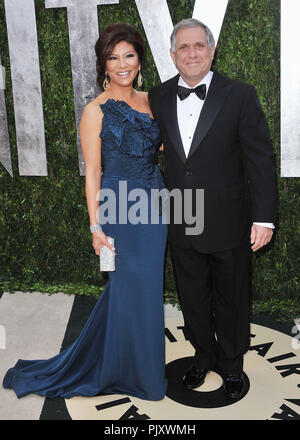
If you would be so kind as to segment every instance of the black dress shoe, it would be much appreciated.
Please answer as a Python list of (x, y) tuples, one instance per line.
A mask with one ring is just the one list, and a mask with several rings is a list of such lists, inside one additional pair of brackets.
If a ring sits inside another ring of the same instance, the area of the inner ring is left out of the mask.
[(185, 387), (189, 389), (193, 389), (198, 387), (204, 383), (207, 372), (207, 370), (199, 368), (194, 365), (192, 365), (185, 375), (183, 377), (183, 383)]
[(238, 375), (235, 375), (231, 374), (233, 375), (228, 375), (223, 378), (223, 384), (227, 397), (234, 399), (236, 399), (240, 398), (243, 393), (245, 386), (244, 380), (242, 374)]

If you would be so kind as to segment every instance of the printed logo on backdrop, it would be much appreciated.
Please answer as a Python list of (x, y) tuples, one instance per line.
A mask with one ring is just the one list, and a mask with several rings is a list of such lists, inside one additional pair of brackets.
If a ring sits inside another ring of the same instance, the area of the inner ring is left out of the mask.
[[(101, 395), (89, 398), (77, 396), (70, 399), (65, 399), (66, 406), (72, 419), (76, 420), (175, 420), (211, 420), (216, 419), (251, 420), (300, 420), (300, 400), (299, 396), (300, 386), (300, 322), (296, 322), (290, 336), (269, 328), (253, 324), (251, 326), (251, 348), (244, 357), (244, 367), (246, 388), (243, 397), (238, 401), (227, 399), (223, 391), (222, 378), (214, 371), (209, 372), (203, 385), (196, 390), (184, 390), (181, 381), (182, 376), (190, 365), (194, 351), (190, 343), (185, 338), (183, 331), (183, 322), (181, 318), (167, 318), (165, 323), (166, 359), (166, 367), (168, 382), (167, 395), (163, 400), (154, 402), (142, 400), (131, 396), (117, 395)], [(106, 428), (112, 433), (113, 425)], [(176, 429), (176, 425), (170, 425), (169, 429)], [(151, 434), (155, 436), (154, 427)]]
[[(12, 82), (18, 155), (19, 175), (44, 176), (48, 175), (47, 166), (44, 119), (40, 78), (39, 54), (34, 0), (4, 0), (9, 49), (11, 78)], [(99, 35), (97, 6), (120, 4), (124, 0), (87, 0), (83, 2), (70, 0), (45, 0), (45, 8), (67, 7), (72, 75), (73, 82), (79, 168), (80, 175), (84, 175), (84, 164), (79, 135), (79, 123), (84, 106), (100, 92), (96, 88), (96, 79), (94, 45)], [(298, 49), (294, 34), (298, 27), (297, 18), (300, 12), (299, 0), (281, 0), (281, 166), (281, 176), (286, 177), (300, 177), (300, 159), (297, 153), (299, 147), (300, 129), (300, 84), (297, 73), (300, 68), (300, 58), (294, 56)], [(177, 73), (169, 55), (169, 40), (173, 25), (168, 6), (167, 0), (136, 0), (135, 1), (161, 81), (165, 81)], [(192, 16), (199, 19), (208, 25), (212, 31), (217, 43), (229, 0), (195, 0)], [(1, 52), (0, 55), (0, 161), (7, 171), (13, 176), (4, 91), (5, 87), (5, 71), (1, 63)], [(81, 64), (83, 58), (87, 61)]]

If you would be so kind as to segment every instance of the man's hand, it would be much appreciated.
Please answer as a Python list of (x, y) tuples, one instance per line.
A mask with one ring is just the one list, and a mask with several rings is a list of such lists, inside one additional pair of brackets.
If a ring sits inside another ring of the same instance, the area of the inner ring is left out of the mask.
[(272, 237), (273, 233), (273, 229), (271, 228), (253, 224), (251, 230), (251, 234), (250, 238), (252, 246), (251, 248), (254, 252), (256, 251), (268, 243), (269, 243)]

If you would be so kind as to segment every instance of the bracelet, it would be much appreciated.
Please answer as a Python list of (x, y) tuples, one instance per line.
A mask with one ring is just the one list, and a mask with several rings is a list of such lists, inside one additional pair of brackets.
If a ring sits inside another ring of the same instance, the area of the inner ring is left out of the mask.
[(90, 228), (91, 233), (97, 232), (98, 231), (102, 231), (102, 228), (100, 224), (95, 224), (97, 225), (91, 225)]

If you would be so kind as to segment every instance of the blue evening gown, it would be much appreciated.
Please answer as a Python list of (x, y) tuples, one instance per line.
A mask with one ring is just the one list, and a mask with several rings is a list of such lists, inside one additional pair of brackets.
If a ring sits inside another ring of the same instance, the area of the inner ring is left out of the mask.
[[(109, 272), (109, 281), (78, 338), (68, 348), (51, 358), (44, 360), (19, 360), (14, 367), (8, 370), (3, 380), (3, 387), (13, 389), (18, 397), (33, 393), (54, 398), (59, 396), (67, 398), (78, 395), (85, 396), (94, 396), (98, 394), (124, 394), (148, 400), (160, 400), (165, 396), (167, 381), (165, 375), (165, 362), (163, 284), (164, 260), (167, 232), (167, 225), (162, 220), (162, 211), (159, 207), (159, 222), (150, 223), (151, 208), (149, 195), (152, 189), (162, 189), (164, 185), (162, 177), (154, 160), (160, 143), (160, 133), (156, 122), (147, 114), (135, 110), (123, 101), (116, 101), (111, 99), (101, 106), (103, 113), (102, 130), (100, 136), (102, 140), (102, 168), (101, 189), (112, 189), (116, 196), (116, 224), (103, 224), (104, 232), (115, 239), (116, 257), (116, 272)], [(148, 222), (134, 224), (124, 221), (124, 209), (136, 209), (136, 216), (148, 216)], [(127, 194), (136, 187), (142, 189), (146, 195), (126, 202)], [(123, 186), (119, 197), (120, 181)], [(134, 205), (139, 201), (139, 210)]]

